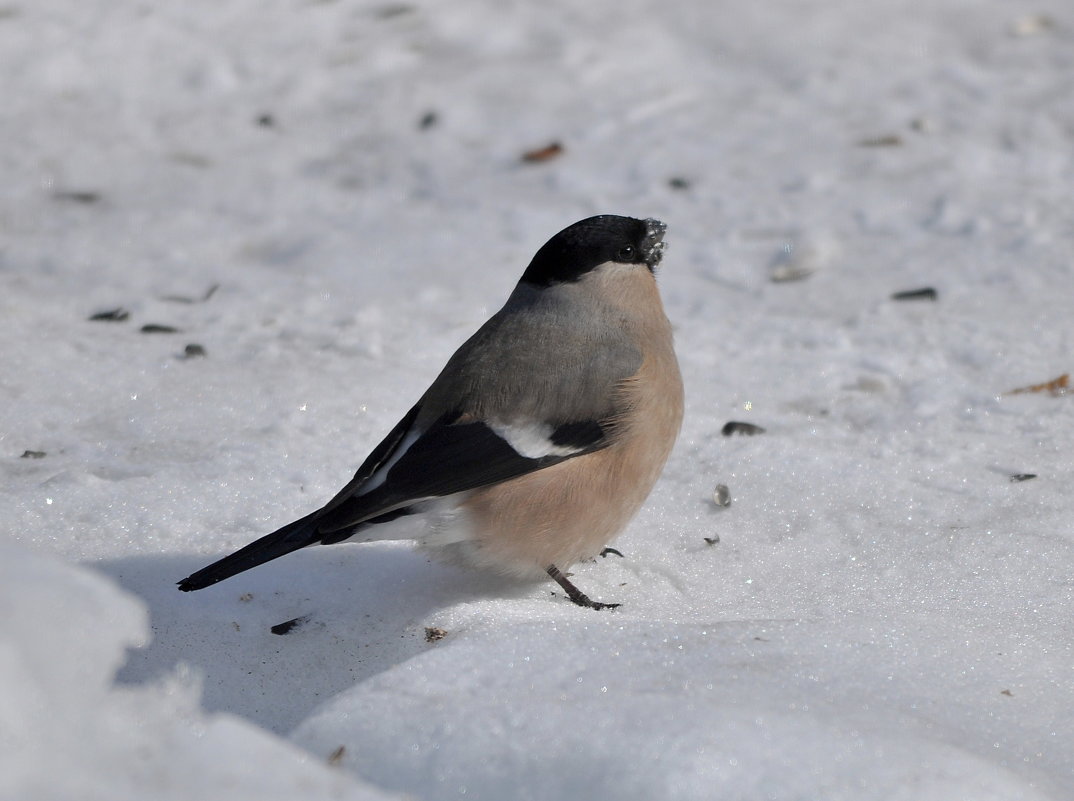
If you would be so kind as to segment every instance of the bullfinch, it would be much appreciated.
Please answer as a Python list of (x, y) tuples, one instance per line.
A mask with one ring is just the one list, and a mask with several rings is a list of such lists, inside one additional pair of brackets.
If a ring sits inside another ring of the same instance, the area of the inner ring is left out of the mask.
[(456, 351), (427, 391), (366, 459), (351, 480), (326, 505), (179, 581), (181, 591), (197, 590), (308, 545), (397, 538), (378, 534), (377, 526), (403, 516), (424, 513), (429, 522), (418, 541), (456, 561), (519, 576), (551, 576), (577, 605), (599, 609), (618, 605), (590, 600), (562, 572), (581, 559), (593, 557), (626, 526), (651, 491), (679, 433), (683, 411), (683, 387), (668, 321), (657, 288), (654, 271), (664, 255), (664, 222), (602, 214), (577, 222), (558, 233), (538, 250), (503, 307)]

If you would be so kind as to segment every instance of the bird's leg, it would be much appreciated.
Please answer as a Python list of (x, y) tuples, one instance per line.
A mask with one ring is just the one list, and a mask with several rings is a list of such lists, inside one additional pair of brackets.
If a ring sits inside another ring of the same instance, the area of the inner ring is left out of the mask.
[(618, 603), (607, 603), (595, 602), (582, 592), (554, 565), (549, 565), (545, 570), (564, 590), (572, 602), (580, 606), (595, 609), (608, 609), (620, 606)]

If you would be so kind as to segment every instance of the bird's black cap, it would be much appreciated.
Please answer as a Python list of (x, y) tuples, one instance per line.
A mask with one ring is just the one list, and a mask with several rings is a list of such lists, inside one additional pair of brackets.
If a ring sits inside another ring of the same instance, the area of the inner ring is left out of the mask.
[(601, 264), (611, 262), (643, 264), (653, 271), (662, 258), (664, 247), (663, 236), (667, 225), (654, 219), (641, 220), (617, 215), (599, 215), (577, 222), (558, 233), (539, 249), (520, 280), (540, 287), (577, 280)]

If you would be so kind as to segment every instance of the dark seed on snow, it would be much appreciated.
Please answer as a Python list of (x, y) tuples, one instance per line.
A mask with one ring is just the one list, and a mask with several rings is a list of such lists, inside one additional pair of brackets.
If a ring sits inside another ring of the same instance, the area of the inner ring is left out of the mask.
[(120, 322), (129, 319), (129, 312), (125, 309), (121, 307), (112, 309), (95, 313), (88, 318), (91, 321), (99, 321)]
[(936, 289), (928, 287), (918, 289), (896, 292), (891, 295), (892, 299), (898, 301), (923, 300), (929, 300), (933, 301), (937, 300), (938, 296)]
[(760, 426), (746, 422), (734, 421), (728, 421), (722, 429), (723, 436), (730, 436), (736, 433), (746, 435), (757, 435), (765, 432), (764, 428)]
[(65, 190), (55, 191), (53, 198), (59, 201), (71, 202), (86, 205), (95, 204), (101, 200), (101, 195), (93, 191)]
[(278, 635), (285, 635), (289, 633), (306, 622), (310, 619), (310, 615), (305, 615), (289, 620), (271, 627), (271, 633)]
[(46, 452), (42, 451), (32, 450), (24, 450), (20, 458), (39, 459), (46, 457)]
[(1025, 474), (1015, 474), (1010, 476), (1010, 481), (1013, 483), (1017, 482), (1021, 482), (1033, 479), (1037, 477), (1037, 474), (1023, 473)]
[(438, 627), (425, 627), (425, 640), (430, 643), (438, 641), (446, 637), (448, 633), (445, 629)]
[(552, 142), (546, 146), (527, 151), (522, 156), (522, 161), (529, 163), (538, 163), (551, 160), (564, 153), (564, 148), (562, 144), (558, 142)]
[(179, 329), (168, 325), (156, 324), (146, 324), (141, 327), (140, 332), (146, 334), (154, 334), (158, 333), (163, 334), (178, 333)]

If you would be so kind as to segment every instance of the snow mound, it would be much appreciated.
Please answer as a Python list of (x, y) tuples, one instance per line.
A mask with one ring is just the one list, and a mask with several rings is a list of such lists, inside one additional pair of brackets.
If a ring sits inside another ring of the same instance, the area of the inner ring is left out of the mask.
[(380, 800), (396, 796), (361, 787), (355, 780), (316, 762), (254, 726), (231, 715), (204, 716), (200, 711), (199, 680), (181, 667), (157, 683), (137, 688), (115, 688), (114, 674), (126, 657), (126, 649), (145, 645), (149, 636), (145, 606), (96, 574), (0, 540), (0, 608), (7, 610), (0, 620), (0, 686), (8, 689), (0, 695), (0, 799), (96, 799), (123, 800), (217, 798), (226, 787), (230, 798), (291, 800), (306, 797)]

